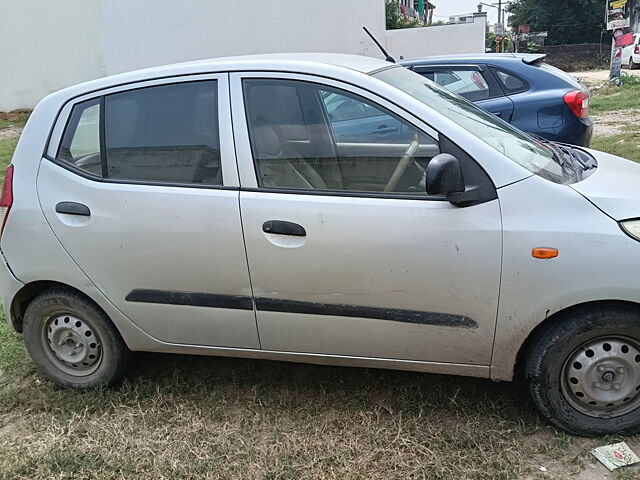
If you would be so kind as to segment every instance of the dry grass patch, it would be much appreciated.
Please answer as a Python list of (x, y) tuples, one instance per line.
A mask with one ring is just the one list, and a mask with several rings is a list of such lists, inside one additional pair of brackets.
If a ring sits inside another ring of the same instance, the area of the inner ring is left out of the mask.
[[(559, 433), (542, 421), (515, 385), (494, 383), (484, 380), (381, 370), (339, 368), (252, 360), (144, 354), (137, 355), (131, 374), (120, 388), (84, 393), (55, 388), (36, 374), (17, 337), (2, 326), (0, 361), (8, 360), (0, 376), (0, 471), (9, 479), (58, 478), (123, 478), (168, 479), (172, 478), (261, 479), (489, 479), (539, 478), (541, 464), (550, 469), (544, 478), (569, 478), (589, 467), (588, 449), (602, 444), (603, 440), (582, 440)], [(640, 439), (629, 439), (637, 448)]]

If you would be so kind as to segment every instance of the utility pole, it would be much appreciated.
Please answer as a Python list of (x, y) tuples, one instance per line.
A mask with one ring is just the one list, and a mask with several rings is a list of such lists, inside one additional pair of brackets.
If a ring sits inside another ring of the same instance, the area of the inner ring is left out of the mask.
[(498, 3), (498, 22), (501, 26), (502, 24), (502, 0), (499, 0)]

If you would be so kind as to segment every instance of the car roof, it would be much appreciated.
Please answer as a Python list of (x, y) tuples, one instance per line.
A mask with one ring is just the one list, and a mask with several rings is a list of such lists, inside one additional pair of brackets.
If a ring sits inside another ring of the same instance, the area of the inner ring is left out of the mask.
[(157, 66), (104, 77), (68, 87), (49, 96), (57, 99), (70, 98), (88, 92), (109, 88), (113, 86), (167, 77), (226, 72), (259, 70), (304, 73), (327, 73), (327, 68), (333, 70), (340, 69), (367, 74), (391, 66), (389, 62), (371, 57), (345, 54), (327, 53), (278, 53), (214, 58)]
[(513, 62), (533, 63), (541, 60), (545, 58), (545, 54), (504, 53), (503, 53), (481, 53), (477, 54), (469, 54), (441, 55), (402, 60), (401, 64), (406, 65), (412, 65), (441, 63), (446, 64), (451, 63), (455, 64), (468, 63), (478, 63), (507, 64)]
[(236, 64), (244, 68), (249, 64), (258, 64), (262, 67), (267, 68), (279, 67), (283, 64), (310, 63), (323, 64), (346, 68), (364, 73), (368, 73), (389, 66), (389, 62), (381, 59), (366, 56), (334, 53), (278, 53), (274, 54), (266, 54), (235, 56), (200, 60), (153, 68), (148, 70), (160, 69), (173, 66), (184, 66), (199, 67), (205, 70), (209, 67), (218, 67), (224, 65), (237, 71)]

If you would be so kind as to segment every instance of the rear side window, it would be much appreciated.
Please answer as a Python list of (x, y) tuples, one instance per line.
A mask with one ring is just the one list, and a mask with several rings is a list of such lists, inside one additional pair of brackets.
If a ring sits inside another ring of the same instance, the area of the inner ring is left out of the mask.
[(527, 90), (528, 86), (525, 81), (514, 75), (498, 69), (493, 69), (496, 76), (501, 85), (507, 94), (512, 94), (521, 92)]
[[(89, 172), (110, 179), (156, 183), (222, 185), (217, 104), (217, 81), (200, 81), (143, 88), (105, 96), (102, 105), (96, 100), (89, 108), (80, 104), (75, 107), (58, 158), (72, 163), (77, 167), (84, 169), (82, 158), (76, 159), (75, 152), (85, 153), (88, 133), (84, 134), (80, 126), (85, 116), (89, 125), (89, 113), (98, 119), (92, 131), (97, 140), (93, 162), (97, 161), (100, 168), (94, 168)], [(102, 113), (104, 126), (99, 120)], [(104, 138), (100, 141), (101, 131)]]
[(73, 109), (59, 149), (57, 157), (92, 175), (102, 176), (100, 137), (100, 100), (97, 99), (77, 104)]

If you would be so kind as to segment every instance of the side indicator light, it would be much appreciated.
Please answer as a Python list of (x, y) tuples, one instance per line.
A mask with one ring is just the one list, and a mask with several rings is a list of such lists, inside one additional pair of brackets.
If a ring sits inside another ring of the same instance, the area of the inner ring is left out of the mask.
[(549, 259), (558, 257), (558, 249), (541, 247), (539, 248), (533, 248), (532, 253), (532, 257), (539, 259)]

